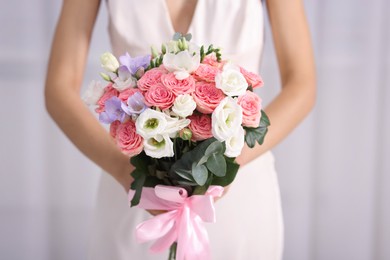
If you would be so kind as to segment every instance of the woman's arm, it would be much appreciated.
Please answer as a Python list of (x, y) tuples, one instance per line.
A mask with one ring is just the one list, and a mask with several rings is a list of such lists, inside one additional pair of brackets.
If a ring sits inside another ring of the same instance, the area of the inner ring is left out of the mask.
[(247, 163), (254, 159), (277, 144), (283, 139), (298, 125), (314, 106), (316, 92), (315, 83), (315, 66), (308, 25), (306, 19), (302, 0), (267, 0), (267, 5), (270, 22), (280, 73), (282, 87), (282, 91), (269, 105), (265, 110), (270, 119), (271, 124), (263, 145), (257, 145), (252, 149), (246, 146), (245, 147), (242, 154), (237, 158), (237, 162), (242, 165)]
[(119, 181), (126, 190), (130, 188), (131, 179), (130, 174), (132, 167), (129, 162), (129, 158), (121, 153), (110, 136), (89, 111), (80, 98), (80, 89), (81, 85), (92, 32), (99, 8), (100, 0), (64, 0), (60, 17), (57, 26), (52, 46), (47, 75), (45, 90), (45, 99), (48, 112), (62, 130), (68, 137), (84, 154)]

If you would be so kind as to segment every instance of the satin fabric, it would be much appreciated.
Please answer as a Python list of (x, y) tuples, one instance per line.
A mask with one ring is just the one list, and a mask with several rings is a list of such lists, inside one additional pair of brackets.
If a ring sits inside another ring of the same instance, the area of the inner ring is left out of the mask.
[[(226, 195), (215, 204), (217, 223), (206, 224), (209, 237), (212, 259), (221, 260), (229, 259), (236, 260), (278, 260), (282, 258), (283, 244), (283, 222), (279, 189), (273, 154), (269, 151), (238, 170), (236, 179)], [(205, 44), (212, 43), (223, 48), (223, 57), (231, 59), (250, 71), (259, 72), (259, 66), (263, 45), (263, 7), (260, 0), (199, 0), (189, 29), (194, 42)], [(168, 252), (160, 254), (150, 254), (149, 249), (152, 243), (139, 244), (135, 239), (135, 230), (137, 225), (152, 217), (145, 210), (137, 208), (129, 208), (126, 194), (122, 187), (106, 173), (103, 173), (97, 195), (96, 209), (92, 227), (89, 251), (89, 259), (98, 260), (114, 259), (119, 260), (137, 259), (148, 260), (167, 259)], [(114, 54), (118, 56), (127, 51), (131, 55), (148, 54), (150, 45), (160, 46), (162, 42), (170, 40), (174, 32), (167, 8), (165, 0), (107, 0), (109, 15), (109, 25), (108, 29)]]

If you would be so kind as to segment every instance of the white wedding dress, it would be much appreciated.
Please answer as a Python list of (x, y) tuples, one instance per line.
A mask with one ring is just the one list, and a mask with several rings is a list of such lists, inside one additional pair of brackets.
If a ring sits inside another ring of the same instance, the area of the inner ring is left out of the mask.
[[(212, 259), (221, 260), (277, 260), (282, 258), (283, 244), (283, 223), (277, 174), (274, 167), (274, 158), (270, 151), (241, 168), (228, 193), (216, 203), (217, 223), (207, 224), (212, 252)], [(263, 43), (263, 8), (260, 0), (198, 0), (189, 31), (193, 37), (193, 42), (200, 44), (212, 44), (222, 47), (223, 58), (230, 58), (250, 71), (258, 72)], [(125, 260), (134, 259), (138, 260), (167, 259), (167, 254), (151, 255), (148, 250), (149, 244), (137, 244), (134, 237), (135, 226), (152, 216), (142, 209), (128, 207), (127, 196), (121, 186), (105, 172), (102, 176), (98, 191), (95, 217), (90, 241), (89, 260)], [(171, 39), (174, 31), (165, 0), (108, 0), (109, 20), (109, 30), (113, 52), (117, 57), (128, 51), (131, 56), (149, 54), (149, 46), (154, 45), (158, 46)]]

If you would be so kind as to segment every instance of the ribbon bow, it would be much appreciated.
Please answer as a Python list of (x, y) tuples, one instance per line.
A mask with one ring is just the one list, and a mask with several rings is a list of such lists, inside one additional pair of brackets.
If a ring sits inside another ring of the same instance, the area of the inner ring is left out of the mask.
[[(222, 195), (223, 191), (223, 187), (219, 186), (210, 186), (205, 195), (195, 195), (188, 197), (187, 191), (184, 188), (160, 185), (158, 185), (154, 188), (143, 187), (142, 194), (138, 207), (145, 209), (156, 210), (166, 210), (167, 212), (153, 217), (152, 219), (140, 223), (136, 228), (136, 237), (139, 243), (156, 240), (149, 250), (154, 253), (158, 253), (167, 250), (177, 240), (177, 251), (176, 256), (177, 260), (206, 260), (211, 258), (208, 236), (207, 231), (203, 223), (206, 222), (215, 223), (216, 219), (215, 215), (214, 198)], [(134, 190), (129, 190), (129, 201), (134, 195)]]

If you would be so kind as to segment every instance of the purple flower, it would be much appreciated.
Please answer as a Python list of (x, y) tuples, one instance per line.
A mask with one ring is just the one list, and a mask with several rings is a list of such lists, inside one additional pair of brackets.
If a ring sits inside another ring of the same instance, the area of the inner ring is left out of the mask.
[(121, 55), (119, 59), (122, 65), (120, 68), (121, 73), (125, 73), (125, 67), (129, 73), (130, 72), (131, 75), (135, 75), (140, 68), (146, 69), (150, 63), (151, 56), (150, 55), (142, 56), (138, 56), (134, 58), (132, 58), (127, 52), (126, 54), (122, 56)]
[(145, 103), (144, 96), (139, 92), (137, 92), (128, 98), (127, 103), (127, 107), (126, 104), (122, 103), (121, 107), (124, 112), (129, 115), (138, 114), (142, 113), (147, 107)]
[(99, 114), (99, 121), (106, 124), (109, 124), (117, 120), (121, 121), (122, 122), (125, 120), (126, 114), (122, 109), (121, 106), (122, 103), (120, 99), (114, 96), (109, 99), (105, 101), (105, 111)]

